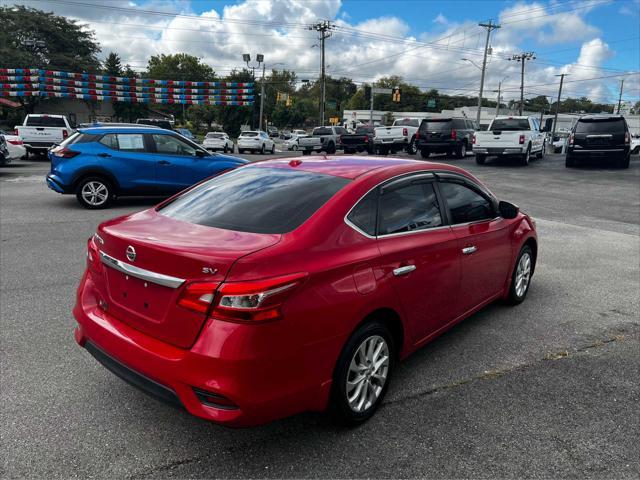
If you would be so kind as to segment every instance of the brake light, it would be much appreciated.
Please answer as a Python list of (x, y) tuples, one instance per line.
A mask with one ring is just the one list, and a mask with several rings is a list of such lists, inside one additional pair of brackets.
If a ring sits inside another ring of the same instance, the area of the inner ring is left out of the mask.
[(525, 142), (525, 135), (523, 134), (522, 133), (519, 137), (519, 144), (523, 145)]
[(14, 135), (19, 136), (19, 132), (17, 128), (14, 128)]
[(21, 140), (7, 140), (7, 142), (12, 144), (15, 145), (23, 145), (23, 141)]
[(407, 128), (403, 128), (403, 136), (408, 136), (408, 130)]
[(368, 135), (365, 135), (364, 138), (364, 143), (368, 143), (369, 141)]
[(477, 140), (476, 139), (476, 135), (474, 134), (472, 138), (472, 144), (475, 145)]
[(63, 130), (62, 133), (63, 139), (66, 139), (68, 136), (68, 132), (65, 130)]
[(281, 308), (284, 302), (291, 294), (297, 288), (302, 284), (307, 275), (306, 273), (298, 273), (257, 281), (223, 283), (220, 287), (212, 314), (216, 319), (232, 321), (251, 321), (258, 322), (276, 320), (282, 317)]
[(572, 132), (569, 137), (569, 144), (572, 145), (574, 144), (574, 135)]
[(625, 135), (624, 142), (625, 144), (629, 144), (630, 142), (630, 136), (628, 130), (626, 133), (625, 131)]
[(59, 158), (72, 158), (78, 155), (79, 155), (80, 152), (74, 151), (69, 149), (65, 147), (55, 147), (51, 152), (53, 155)]
[(451, 139), (456, 140), (457, 138), (457, 131), (454, 129), (452, 129), (451, 132)]
[(90, 237), (87, 242), (87, 265), (88, 269), (92, 271), (97, 273), (102, 270), (102, 266), (100, 258), (99, 250), (94, 241), (94, 237)]
[(216, 290), (219, 284), (218, 282), (196, 282), (194, 283), (188, 284), (182, 292), (177, 302), (178, 305), (184, 308), (200, 313), (206, 314), (209, 310), (213, 302)]

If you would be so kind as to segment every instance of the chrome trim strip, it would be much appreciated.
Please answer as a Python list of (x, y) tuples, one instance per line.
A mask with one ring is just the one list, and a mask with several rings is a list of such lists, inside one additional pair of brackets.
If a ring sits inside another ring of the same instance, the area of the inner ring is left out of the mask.
[(116, 259), (101, 251), (100, 252), (100, 258), (102, 263), (114, 269), (131, 276), (153, 283), (163, 286), (175, 289), (180, 287), (186, 280), (154, 272), (137, 267)]
[(468, 246), (470, 247), (465, 247), (462, 249), (462, 253), (466, 255), (472, 254), (477, 251), (477, 247), (475, 246)]
[(572, 153), (584, 153), (586, 154), (594, 152), (605, 152), (615, 153), (622, 152), (625, 150), (620, 148), (614, 149), (587, 149), (583, 147), (582, 148), (573, 150)]

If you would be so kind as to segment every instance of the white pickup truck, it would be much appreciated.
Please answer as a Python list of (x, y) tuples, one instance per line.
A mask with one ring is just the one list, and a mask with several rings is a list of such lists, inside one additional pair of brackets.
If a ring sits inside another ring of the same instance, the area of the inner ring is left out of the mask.
[(323, 151), (328, 154), (334, 154), (339, 146), (340, 144), (340, 136), (345, 134), (348, 132), (343, 127), (337, 126), (324, 126), (313, 129), (312, 136), (300, 137), (298, 143), (298, 147), (303, 153), (303, 155), (309, 155), (312, 151), (321, 152)]
[(60, 143), (71, 135), (74, 131), (66, 116), (60, 115), (34, 114), (28, 114), (24, 120), (23, 125), (15, 127), (15, 134), (21, 137), (28, 154), (33, 152), (44, 153), (52, 146)]
[(415, 135), (419, 128), (421, 120), (416, 118), (406, 118), (395, 120), (391, 126), (381, 127), (375, 127), (374, 145), (378, 153), (382, 154), (395, 153), (401, 150), (405, 150), (410, 154), (415, 154), (417, 150), (415, 143)]
[(524, 116), (497, 116), (493, 120), (486, 131), (476, 131), (473, 140), (473, 149), (477, 163), (481, 165), (485, 163), (487, 156), (508, 157), (517, 157), (523, 165), (528, 165), (532, 155), (536, 154), (536, 158), (542, 158), (545, 153), (545, 142), (546, 136), (543, 129), (541, 129), (537, 118)]

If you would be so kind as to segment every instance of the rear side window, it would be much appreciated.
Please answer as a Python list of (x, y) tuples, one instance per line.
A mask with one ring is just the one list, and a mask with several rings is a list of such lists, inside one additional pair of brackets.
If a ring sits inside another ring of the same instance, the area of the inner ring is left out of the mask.
[(347, 218), (351, 223), (361, 230), (369, 235), (374, 236), (376, 231), (376, 227), (378, 196), (378, 190), (374, 189), (361, 199), (356, 206), (352, 209)]
[(105, 134), (100, 140), (99, 142), (107, 147), (115, 150), (137, 152), (145, 152), (144, 138), (143, 134)]
[(314, 136), (323, 135), (332, 135), (333, 132), (332, 132), (331, 128), (328, 128), (320, 127), (313, 130), (313, 134)]
[(446, 182), (440, 183), (440, 189), (446, 200), (451, 216), (451, 224), (458, 224), (478, 221), (495, 218), (494, 211), (492, 203), (486, 198), (470, 188), (462, 184)]
[(591, 133), (600, 134), (623, 134), (626, 130), (625, 121), (621, 118), (613, 118), (609, 119), (582, 119), (577, 122), (575, 133), (593, 134)]
[(36, 117), (28, 116), (26, 126), (43, 127), (66, 127), (65, 123), (63, 118), (57, 117), (52, 117), (44, 116)]
[(528, 119), (498, 119), (494, 120), (491, 126), (491, 131), (511, 131), (530, 130), (530, 125)]
[(407, 232), (442, 226), (442, 218), (436, 195), (432, 183), (424, 183), (422, 184), (412, 184), (385, 192), (380, 196), (379, 207), (379, 235)]
[(258, 132), (244, 132), (239, 136), (244, 137), (254, 137), (258, 136)]
[(374, 133), (374, 129), (370, 127), (358, 127), (356, 130), (356, 134), (361, 135), (369, 134), (373, 134)]
[(94, 141), (98, 138), (94, 135), (78, 132), (76, 132), (70, 136), (62, 142), (61, 141), (60, 146), (65, 147), (73, 144), (80, 143), (86, 143)]
[(421, 122), (417, 119), (403, 119), (399, 120), (395, 120), (394, 126), (409, 126), (418, 127), (420, 123)]
[(316, 173), (277, 168), (261, 168), (249, 167), (238, 169), (210, 180), (178, 197), (159, 211), (163, 215), (180, 220), (196, 224), (237, 231), (268, 234), (280, 234), (289, 232), (297, 228), (350, 181), (345, 178)]

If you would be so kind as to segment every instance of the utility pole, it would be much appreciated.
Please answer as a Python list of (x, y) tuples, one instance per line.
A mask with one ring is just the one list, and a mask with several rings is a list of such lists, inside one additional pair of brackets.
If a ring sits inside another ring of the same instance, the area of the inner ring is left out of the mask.
[(622, 79), (621, 82), (619, 97), (617, 110), (617, 114), (620, 114), (621, 106), (621, 102), (623, 91), (624, 79)]
[(478, 97), (477, 122), (478, 129), (480, 125), (481, 114), (482, 99), (484, 83), (488, 51), (491, 31), (495, 29), (501, 28), (500, 25), (493, 24), (491, 19), (488, 23), (479, 23), (479, 26), (487, 29), (486, 39), (483, 60), (481, 72), (481, 79), (479, 93)]
[(534, 52), (524, 52), (519, 55), (514, 55), (508, 60), (513, 60), (521, 62), (521, 76), (520, 97), (519, 114), (521, 117), (523, 113), (524, 99), (524, 79), (525, 65), (526, 61), (531, 60), (536, 58)]
[(499, 115), (501, 99), (501, 85), (505, 80), (509, 78), (509, 76), (505, 76), (499, 83), (498, 90), (493, 90), (494, 94), (496, 91), (498, 95), (497, 100), (496, 111), (495, 115), (497, 116)]
[(320, 106), (320, 126), (324, 126), (325, 122), (326, 85), (325, 62), (325, 40), (331, 36), (331, 31), (336, 27), (328, 20), (323, 20), (309, 27), (309, 30), (315, 30), (320, 33), (321, 59), (321, 83)]
[(560, 77), (560, 82), (556, 107), (552, 132), (552, 139), (555, 135), (557, 122), (560, 105), (561, 96), (564, 78), (565, 76), (570, 74), (562, 73), (564, 74), (555, 75)]

